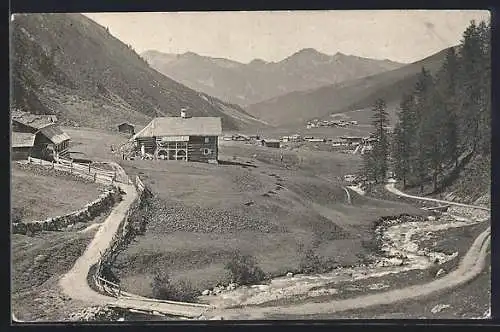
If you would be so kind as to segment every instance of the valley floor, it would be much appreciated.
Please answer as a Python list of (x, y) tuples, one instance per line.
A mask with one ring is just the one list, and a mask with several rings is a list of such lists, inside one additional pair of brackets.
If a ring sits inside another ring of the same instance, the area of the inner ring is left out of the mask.
[(287, 153), (286, 167), (276, 160), (272, 149), (249, 146), (237, 148), (223, 146), (220, 165), (214, 166), (209, 164), (139, 160), (121, 162), (130, 177), (139, 175), (156, 196), (151, 200), (145, 216), (147, 220), (146, 233), (140, 236), (118, 257), (115, 267), (122, 284), (128, 291), (145, 296), (152, 296), (151, 282), (157, 269), (168, 272), (174, 282), (182, 280), (188, 281), (199, 291), (230, 281), (224, 266), (228, 262), (234, 251), (240, 251), (254, 256), (259, 266), (270, 276), (279, 276), (291, 271), (298, 272), (306, 250), (312, 249), (323, 262), (318, 268), (331, 268), (341, 265), (352, 265), (362, 262), (371, 249), (365, 245), (371, 240), (373, 224), (381, 217), (410, 213), (420, 214), (419, 210), (405, 204), (357, 198), (350, 205), (342, 184), (334, 176), (331, 183), (312, 174), (312, 169), (322, 167), (324, 174), (342, 174), (342, 163), (356, 163), (335, 154), (307, 152), (303, 162), (299, 165), (297, 155), (292, 152)]
[[(347, 172), (352, 173), (359, 162), (359, 157), (316, 151), (285, 151), (284, 163), (280, 162), (277, 150), (241, 144), (221, 146), (221, 162), (218, 166), (194, 163), (155, 161), (119, 161), (132, 179), (138, 174), (154, 195), (142, 216), (147, 220), (145, 233), (138, 236), (119, 256), (114, 268), (124, 289), (139, 295), (151, 296), (151, 279), (158, 269), (168, 272), (174, 281), (187, 280), (200, 291), (229, 281), (224, 266), (235, 250), (253, 255), (262, 269), (270, 276), (282, 276), (290, 271), (298, 273), (305, 249), (312, 249), (323, 261), (327, 269), (343, 266), (338, 272), (338, 281), (330, 284), (323, 282), (305, 292), (275, 300), (268, 296), (260, 300), (257, 291), (252, 307), (268, 307), (348, 298), (431, 281), (441, 267), (447, 272), (452, 270), (477, 236), (488, 225), (480, 224), (460, 227), (423, 234), (412, 239), (429, 250), (457, 256), (438, 268), (404, 271), (394, 274), (364, 278), (362, 270), (351, 270), (350, 265), (362, 266), (377, 249), (373, 244), (376, 221), (383, 217), (427, 214), (414, 206), (427, 205), (411, 199), (399, 198), (380, 189), (378, 199), (366, 197), (350, 191), (350, 205), (341, 177)], [(105, 216), (100, 216), (93, 221), (97, 226), (79, 225), (65, 232), (43, 232), (33, 237), (12, 235), (13, 282), (12, 300), (14, 316), (22, 320), (65, 320), (72, 312), (86, 306), (61, 294), (58, 284), (59, 278), (68, 271), (91, 240)], [(487, 267), (479, 277), (455, 290), (397, 304), (346, 311), (337, 314), (295, 315), (272, 315), (266, 318), (277, 319), (394, 318), (446, 318), (481, 317), (489, 307), (490, 273)], [(88, 158), (99, 160), (120, 159), (92, 137), (92, 131), (84, 130), (80, 138), (81, 148)], [(295, 287), (307, 286), (307, 280), (316, 278), (314, 274), (310, 276), (296, 275), (288, 281), (283, 278), (282, 284), (293, 282)], [(201, 301), (212, 303), (226, 301), (230, 296), (222, 294), (216, 299), (201, 297)], [(109, 134), (117, 143), (123, 139), (118, 134)], [(92, 190), (82, 189), (87, 194)]]

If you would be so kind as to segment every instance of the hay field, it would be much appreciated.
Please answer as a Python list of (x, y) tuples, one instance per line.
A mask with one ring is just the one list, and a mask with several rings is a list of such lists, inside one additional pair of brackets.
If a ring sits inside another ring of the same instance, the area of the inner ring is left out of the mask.
[(305, 249), (310, 249), (332, 264), (349, 265), (359, 262), (363, 254), (370, 250), (363, 245), (364, 241), (371, 239), (373, 222), (380, 217), (416, 211), (406, 204), (356, 199), (353, 205), (348, 205), (346, 193), (342, 185), (333, 178), (331, 182), (311, 174), (315, 166), (325, 174), (339, 174), (339, 163), (349, 162), (335, 154), (317, 154), (319, 160), (310, 159), (300, 167), (286, 168), (273, 161), (274, 151), (259, 150), (260, 157), (253, 159), (246, 156), (255, 154), (256, 148), (250, 146), (243, 148), (233, 147), (229, 155), (226, 147), (221, 148), (222, 160), (218, 166), (198, 163), (159, 161), (126, 161), (122, 164), (129, 175), (139, 175), (155, 194), (145, 214), (148, 221), (146, 233), (140, 236), (119, 256), (115, 267), (124, 287), (134, 293), (151, 296), (150, 283), (155, 269), (167, 270), (174, 280), (184, 279), (189, 281), (199, 290), (214, 286), (221, 281), (228, 281), (224, 266), (235, 249), (250, 254), (255, 257), (260, 267), (269, 275), (282, 275), (289, 271), (297, 271)]

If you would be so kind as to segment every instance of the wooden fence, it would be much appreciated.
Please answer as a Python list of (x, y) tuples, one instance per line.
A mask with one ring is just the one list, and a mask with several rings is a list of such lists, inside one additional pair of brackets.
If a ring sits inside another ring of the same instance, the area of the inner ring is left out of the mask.
[(148, 298), (123, 291), (120, 285), (109, 281), (102, 277), (103, 268), (103, 264), (110, 264), (118, 251), (119, 247), (123, 245), (127, 234), (130, 215), (139, 208), (142, 199), (147, 189), (139, 177), (136, 175), (135, 184), (138, 194), (136, 200), (132, 204), (126, 214), (111, 242), (111, 244), (101, 255), (96, 267), (96, 271), (93, 276), (94, 283), (101, 292), (116, 298), (125, 298), (137, 300), (143, 302), (147, 302), (168, 304), (191, 308), (207, 308), (211, 306), (206, 304), (182, 302), (154, 299)]
[(103, 170), (93, 166), (90, 164), (87, 165), (74, 162), (60, 158), (55, 162), (48, 161), (36, 158), (28, 157), (28, 162), (34, 164), (45, 166), (50, 168), (68, 172), (89, 180), (105, 184), (109, 184), (116, 181), (116, 172)]

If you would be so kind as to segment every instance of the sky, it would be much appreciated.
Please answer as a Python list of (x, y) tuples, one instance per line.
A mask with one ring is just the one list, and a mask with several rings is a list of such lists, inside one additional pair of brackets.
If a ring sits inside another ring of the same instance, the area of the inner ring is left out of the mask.
[(327, 54), (341, 53), (376, 59), (388, 59), (399, 62), (408, 63), (420, 60), (445, 48), (456, 45), (460, 42), (463, 32), (471, 20), (489, 20), (490, 15), (489, 11), (469, 10), (412, 10), (359, 10), (332, 11), (227, 12), (118, 13), (86, 13), (85, 15), (109, 29), (112, 34), (125, 43), (130, 44), (139, 54), (149, 49), (167, 53), (178, 53), (192, 52), (207, 56), (225, 58), (245, 63), (257, 58), (267, 61), (279, 61), (304, 48), (312, 48)]

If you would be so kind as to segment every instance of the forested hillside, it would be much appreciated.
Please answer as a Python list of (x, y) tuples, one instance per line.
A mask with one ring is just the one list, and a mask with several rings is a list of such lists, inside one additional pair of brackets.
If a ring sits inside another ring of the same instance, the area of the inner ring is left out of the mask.
[[(453, 191), (466, 200), (474, 200), (489, 192), (490, 185), (491, 115), (491, 85), (490, 24), (483, 22), (478, 23), (472, 22), (465, 31), (458, 51), (452, 48), (448, 49), (444, 63), (438, 72), (433, 76), (426, 68), (422, 68), (413, 92), (402, 97), (398, 116), (399, 120), (392, 133), (387, 132), (383, 99), (376, 102), (374, 110), (374, 134), (378, 140), (371, 153), (365, 156), (364, 176), (377, 183), (385, 178), (387, 170), (392, 168), (397, 179), (401, 181), (404, 187), (418, 187), (420, 192), (435, 193), (446, 191)], [(428, 184), (432, 184), (429, 190), (424, 190)]]

